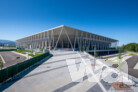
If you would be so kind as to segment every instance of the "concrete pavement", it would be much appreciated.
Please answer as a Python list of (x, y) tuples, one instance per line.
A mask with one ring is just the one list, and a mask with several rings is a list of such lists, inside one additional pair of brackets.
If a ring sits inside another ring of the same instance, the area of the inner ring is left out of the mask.
[[(76, 61), (77, 66), (79, 66), (81, 59), (79, 55), (76, 52), (70, 51), (61, 52), (57, 51), (59, 52), (54, 52), (53, 57), (52, 57), (45, 62), (38, 66), (38, 67), (31, 71), (20, 79), (21, 80), (14, 81), (14, 83), (13, 84), (9, 86), (13, 81), (7, 83), (3, 85), (3, 87), (7, 88), (2, 91), (6, 92), (103, 92), (100, 85), (96, 82), (90, 82), (89, 83), (88, 78), (85, 74), (82, 82), (73, 82), (70, 75), (66, 61), (66, 59), (75, 59)], [(113, 92), (115, 91), (113, 87), (108, 83), (103, 80), (99, 81), (101, 82), (105, 89), (109, 92)], [(97, 70), (103, 67), (103, 63), (98, 63), (100, 64), (96, 67), (97, 69)], [(101, 72), (99, 72), (95, 75), (98, 79), (99, 74), (101, 74)], [(86, 56), (82, 54), (83, 59)], [(111, 69), (109, 67), (108, 71), (110, 72)]]
[[(4, 67), (7, 67), (13, 65), (17, 63), (22, 62), (26, 60), (26, 57), (23, 56), (12, 52), (11, 51), (8, 51), (4, 52), (0, 52), (0, 54), (3, 58), (5, 62), (4, 65)], [(18, 60), (17, 57), (20, 57)]]
[(126, 60), (126, 61), (128, 65), (128, 73), (133, 76), (137, 78), (138, 78), (138, 70), (137, 70), (133, 68), (138, 64), (138, 55), (136, 55), (132, 57)]

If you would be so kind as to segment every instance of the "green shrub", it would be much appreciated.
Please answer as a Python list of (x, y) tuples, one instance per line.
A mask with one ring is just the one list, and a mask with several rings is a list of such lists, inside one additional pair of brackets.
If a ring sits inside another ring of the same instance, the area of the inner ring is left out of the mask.
[(14, 51), (18, 49), (0, 49), (0, 52), (7, 51)]
[(50, 53), (48, 52), (46, 53), (45, 53), (41, 55), (27, 60), (23, 62), (18, 63), (12, 66), (5, 68), (1, 70), (0, 71), (0, 83), (3, 82), (8, 79), (12, 77), (26, 69), (38, 62), (46, 57), (50, 55)]
[(0, 60), (0, 69), (4, 68), (3, 67), (3, 63), (1, 59)]

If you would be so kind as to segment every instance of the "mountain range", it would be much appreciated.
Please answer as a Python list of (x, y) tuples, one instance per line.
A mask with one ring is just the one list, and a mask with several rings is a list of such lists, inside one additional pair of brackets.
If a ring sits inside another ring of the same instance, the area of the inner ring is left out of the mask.
[(16, 42), (14, 41), (6, 40), (0, 39), (0, 46), (15, 46), (16, 44)]

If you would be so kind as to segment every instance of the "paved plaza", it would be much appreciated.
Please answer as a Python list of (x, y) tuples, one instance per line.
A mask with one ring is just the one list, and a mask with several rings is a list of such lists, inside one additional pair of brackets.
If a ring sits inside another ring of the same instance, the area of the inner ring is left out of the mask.
[[(82, 61), (83, 59), (85, 64), (85, 60), (91, 58), (92, 60), (92, 57), (88, 56), (87, 53), (76, 52), (70, 51), (65, 51), (59, 52), (61, 51), (55, 51), (53, 54), (53, 56), (47, 60), (42, 61), (42, 63), (40, 64), (35, 65), (32, 70), (30, 69), (25, 75), (23, 74), (19, 76), (22, 78), (15, 77), (13, 81), (8, 82), (0, 87), (1, 91), (8, 92), (104, 92), (102, 91), (109, 92), (115, 92), (115, 88), (109, 83), (106, 81), (105, 81), (107, 77), (106, 76), (108, 75), (103, 74), (102, 77), (103, 75), (105, 79), (101, 79), (100, 81), (90, 82), (88, 79), (88, 75), (92, 76), (91, 78), (94, 80), (98, 79), (101, 73), (102, 75), (102, 71), (97, 71), (104, 68), (102, 67), (106, 67), (105, 71), (110, 73), (115, 72), (117, 72), (113, 69), (112, 69), (99, 60), (97, 58), (97, 66), (95, 66), (95, 73), (89, 72), (89, 74), (84, 73), (83, 80), (82, 82), (73, 82), (69, 71), (68, 66), (66, 62), (67, 59), (75, 59), (76, 66), (79, 67), (80, 63), (82, 63)], [(137, 92), (138, 90), (138, 88), (136, 87), (131, 86), (130, 88), (133, 90), (128, 90), (126, 91), (133, 92)], [(133, 85), (134, 84), (130, 81), (132, 80), (128, 80), (128, 84), (131, 85)], [(71, 64), (70, 66), (72, 66)]]

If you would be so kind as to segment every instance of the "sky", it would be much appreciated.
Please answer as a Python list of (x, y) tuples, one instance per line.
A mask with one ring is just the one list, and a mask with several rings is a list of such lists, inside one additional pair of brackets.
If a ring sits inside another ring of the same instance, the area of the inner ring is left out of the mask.
[(137, 42), (138, 44), (138, 0), (0, 0), (0, 39), (12, 40), (14, 41), (20, 38), (28, 36), (37, 33), (41, 32), (48, 29), (62, 25), (66, 25), (75, 28), (87, 31), (93, 33), (105, 36), (119, 40), (119, 44), (120, 46), (131, 42)]

